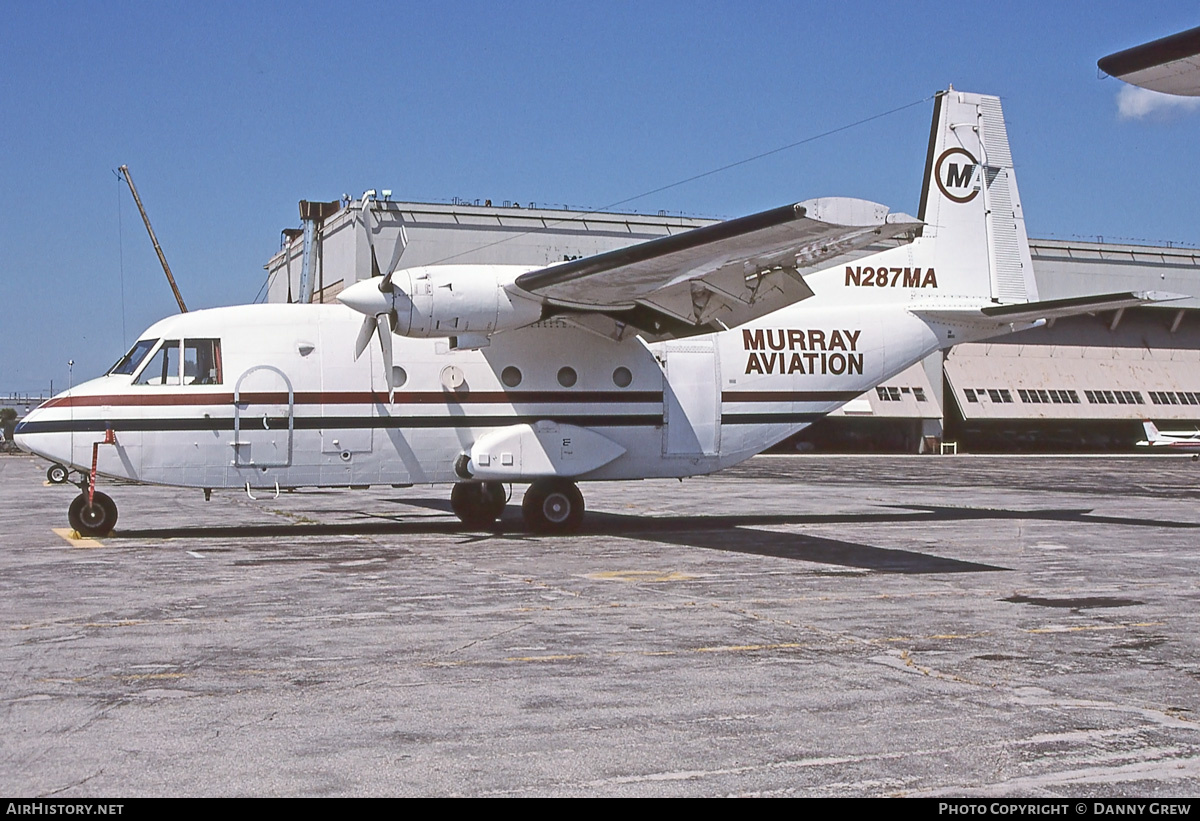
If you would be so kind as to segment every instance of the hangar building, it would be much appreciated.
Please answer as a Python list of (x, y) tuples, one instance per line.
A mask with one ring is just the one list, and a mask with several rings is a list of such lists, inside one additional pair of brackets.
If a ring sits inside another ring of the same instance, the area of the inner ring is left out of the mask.
[[(803, 432), (790, 446), (805, 450), (932, 452), (946, 442), (969, 451), (1129, 451), (1141, 434), (1141, 420), (1150, 418), (1166, 430), (1200, 426), (1200, 249), (1030, 239), (1034, 273), (1042, 300), (1102, 293), (1153, 290), (1191, 295), (1186, 300), (1054, 321), (1047, 326), (984, 343), (963, 344), (907, 370)], [(596, 254), (717, 222), (693, 217), (597, 212), (503, 202), (437, 204), (378, 200), (374, 203), (375, 245), (381, 270), (442, 263), (495, 263), (539, 265)], [(344, 286), (371, 275), (371, 253), (359, 203), (345, 198), (337, 203), (301, 203), (311, 233), (308, 288), (302, 286), (305, 242), (302, 228), (283, 231), (280, 250), (268, 263), (267, 301), (289, 303), (311, 295), (313, 302), (332, 302)]]

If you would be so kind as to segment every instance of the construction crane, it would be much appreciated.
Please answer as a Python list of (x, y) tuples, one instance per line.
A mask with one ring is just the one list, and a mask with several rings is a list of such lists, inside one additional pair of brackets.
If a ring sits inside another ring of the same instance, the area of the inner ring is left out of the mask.
[(123, 165), (118, 169), (128, 185), (142, 218), (167, 279), (170, 285), (181, 312), (187, 312), (187, 308), (174, 279), (164, 254), (159, 244), (128, 169), (127, 165)]

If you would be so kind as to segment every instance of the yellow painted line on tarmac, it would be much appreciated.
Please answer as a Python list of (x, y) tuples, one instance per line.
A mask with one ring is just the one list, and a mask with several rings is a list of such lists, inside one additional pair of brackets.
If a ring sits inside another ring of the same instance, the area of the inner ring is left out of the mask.
[[(754, 652), (797, 649), (809, 646), (804, 643), (785, 643), (738, 645), (731, 645), (693, 648), (681, 650), (671, 650), (619, 652), (592, 654), (552, 654), (535, 656), (505, 657), (505, 662), (543, 663), (577, 660), (597, 656), (611, 657), (628, 656), (640, 656), (647, 657), (684, 655), (694, 653), (731, 653)], [(463, 666), (492, 663), (490, 659), (474, 659), (470, 660), (430, 662), (427, 666)]]
[(587, 574), (586, 578), (598, 580), (608, 580), (628, 582), (649, 582), (653, 583), (675, 581), (682, 581), (695, 579), (699, 576), (673, 571), (643, 571), (629, 570), (627, 571), (606, 571)]
[(1024, 631), (1031, 633), (1059, 633), (1093, 631), (1104, 631), (1123, 630), (1135, 627), (1163, 626), (1166, 622), (1145, 622), (1138, 623), (1111, 625), (1093, 625), (1059, 626), (1040, 628), (1031, 628)]
[(981, 631), (980, 633), (962, 634), (936, 634), (924, 636), (903, 636), (885, 637), (878, 640), (883, 642), (894, 643), (909, 642), (923, 640), (946, 640), (969, 639), (983, 637), (991, 634)]
[(752, 652), (768, 650), (795, 649), (805, 646), (800, 643), (779, 643), (775, 644), (763, 644), (720, 646), (696, 648), (687, 652), (706, 653), (745, 652)]
[(78, 532), (68, 528), (52, 528), (52, 531), (69, 543), (72, 547), (83, 548), (93, 548), (104, 547), (103, 543), (96, 539), (82, 536)]

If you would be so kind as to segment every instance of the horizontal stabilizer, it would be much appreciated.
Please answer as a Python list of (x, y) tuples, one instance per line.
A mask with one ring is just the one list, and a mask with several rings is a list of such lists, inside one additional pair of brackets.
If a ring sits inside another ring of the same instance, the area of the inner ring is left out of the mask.
[(990, 324), (1003, 325), (1066, 317), (1190, 298), (1186, 295), (1154, 291), (1125, 292), (1003, 305), (990, 305), (978, 308), (956, 309), (935, 308), (927, 310), (915, 307), (914, 312), (928, 318), (980, 324)]

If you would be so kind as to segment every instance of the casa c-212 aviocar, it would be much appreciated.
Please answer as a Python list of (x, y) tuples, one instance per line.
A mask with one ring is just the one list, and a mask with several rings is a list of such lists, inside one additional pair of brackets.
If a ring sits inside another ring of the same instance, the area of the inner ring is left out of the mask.
[(1130, 293), (1039, 302), (1000, 99), (952, 90), (936, 94), (925, 180), (917, 219), (864, 200), (815, 198), (598, 255), (539, 268), (492, 265), (441, 265), (394, 270), (357, 282), (340, 293), (341, 305), (273, 304), (217, 308), (171, 316), (151, 326), (108, 373), (57, 395), (29, 414), (16, 429), (17, 445), (71, 469), (82, 492), (70, 505), (68, 520), (80, 534), (106, 534), (117, 521), (117, 505), (95, 486), (97, 476), (206, 490), (452, 482), (451, 507), (468, 527), (489, 526), (508, 502), (505, 485), (525, 485), (522, 515), (532, 531), (567, 532), (579, 527), (585, 511), (579, 482), (700, 475), (726, 468), (759, 453), (939, 349), (1035, 326), (1050, 318), (1138, 304), (1159, 295)]

